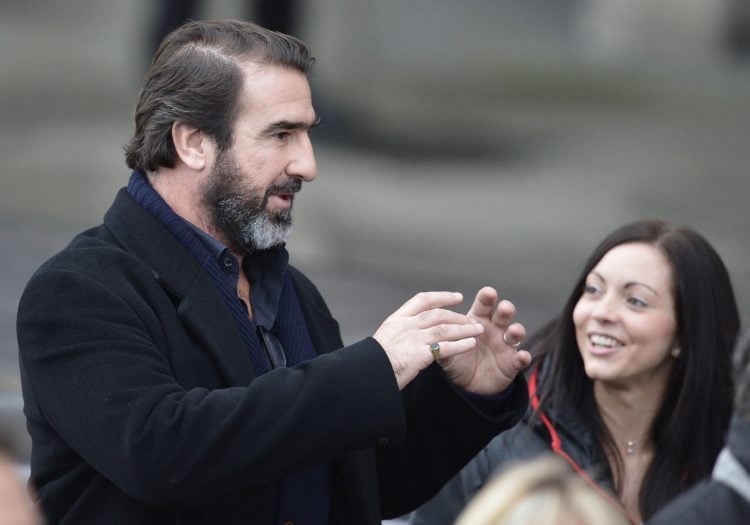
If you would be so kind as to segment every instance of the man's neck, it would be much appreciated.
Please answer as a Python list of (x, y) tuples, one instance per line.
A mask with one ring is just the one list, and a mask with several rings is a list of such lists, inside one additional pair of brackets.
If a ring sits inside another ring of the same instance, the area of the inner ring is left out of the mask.
[(203, 212), (203, 208), (200, 197), (201, 193), (200, 178), (195, 173), (184, 170), (163, 168), (156, 172), (149, 172), (147, 177), (152, 187), (162, 198), (172, 210), (176, 214), (187, 221), (218, 240), (224, 242), (210, 226), (210, 222)]
[(253, 310), (250, 291), (251, 291), (251, 285), (244, 272), (241, 268), (238, 277), (237, 293), (238, 297), (243, 301), (247, 308), (248, 314), (250, 320), (254, 320)]

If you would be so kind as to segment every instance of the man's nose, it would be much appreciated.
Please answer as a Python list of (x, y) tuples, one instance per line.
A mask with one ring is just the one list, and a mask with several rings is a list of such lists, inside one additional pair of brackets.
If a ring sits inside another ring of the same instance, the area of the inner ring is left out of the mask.
[(295, 146), (291, 159), (286, 170), (288, 175), (298, 177), (307, 182), (314, 180), (317, 174), (317, 166), (312, 144), (310, 140), (309, 136), (302, 136)]

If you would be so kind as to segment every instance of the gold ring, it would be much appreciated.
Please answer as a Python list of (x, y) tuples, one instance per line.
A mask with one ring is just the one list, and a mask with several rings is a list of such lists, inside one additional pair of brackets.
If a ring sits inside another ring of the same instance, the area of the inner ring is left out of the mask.
[(429, 348), (430, 350), (433, 355), (435, 361), (438, 361), (440, 357), (440, 346), (437, 342), (429, 344)]

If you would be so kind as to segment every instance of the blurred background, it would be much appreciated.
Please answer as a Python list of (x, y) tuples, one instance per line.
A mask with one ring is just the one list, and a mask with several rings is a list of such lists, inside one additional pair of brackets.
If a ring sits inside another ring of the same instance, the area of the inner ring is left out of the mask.
[[(723, 257), (731, 273), (746, 326), (750, 306), (750, 0), (379, 0), (298, 0), (292, 32), (310, 44), (319, 64), (312, 80), (315, 104), (324, 124), (315, 131), (319, 176), (296, 200), (295, 228), (289, 246), (293, 262), (315, 280), (341, 324), (346, 343), (370, 334), (389, 313), (420, 289), (447, 289), (465, 292), (468, 303), (478, 287), (489, 283), (517, 305), (519, 318), (531, 332), (559, 310), (585, 258), (602, 237), (626, 221), (657, 217), (691, 225), (705, 235)], [(15, 329), (16, 304), (31, 273), (82, 229), (99, 223), (116, 190), (128, 181), (122, 148), (131, 134), (131, 116), (160, 15), (158, 1), (118, 0), (1, 0), (0, 13), (0, 428), (12, 432), (21, 461), (30, 453), (22, 418)], [(254, 5), (243, 0), (215, 0), (201, 3), (198, 18), (254, 18)]]

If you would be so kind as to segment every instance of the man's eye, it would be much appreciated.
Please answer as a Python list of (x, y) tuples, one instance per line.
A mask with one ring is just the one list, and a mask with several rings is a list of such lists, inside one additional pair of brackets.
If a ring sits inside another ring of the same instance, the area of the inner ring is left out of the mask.
[(275, 137), (279, 140), (286, 140), (288, 137), (290, 132), (284, 131), (280, 132), (275, 133)]

